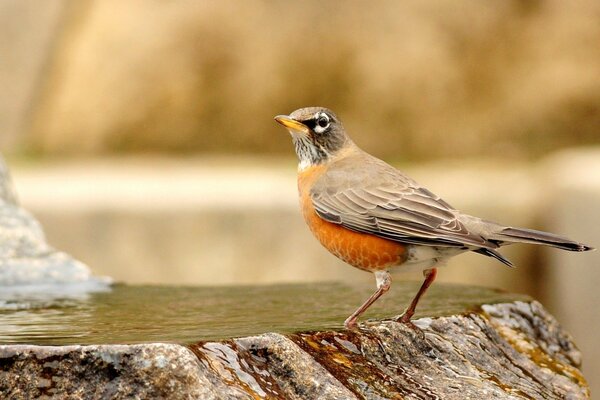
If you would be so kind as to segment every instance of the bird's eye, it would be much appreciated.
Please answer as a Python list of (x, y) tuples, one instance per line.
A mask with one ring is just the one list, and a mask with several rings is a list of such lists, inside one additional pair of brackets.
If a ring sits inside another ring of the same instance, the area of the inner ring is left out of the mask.
[(316, 131), (321, 132), (325, 131), (329, 126), (330, 124), (330, 120), (329, 116), (325, 113), (319, 113), (316, 117)]

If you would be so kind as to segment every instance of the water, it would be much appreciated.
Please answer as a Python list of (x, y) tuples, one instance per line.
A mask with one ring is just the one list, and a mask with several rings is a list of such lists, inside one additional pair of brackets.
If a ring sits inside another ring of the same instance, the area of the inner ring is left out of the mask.
[[(37, 286), (27, 290), (23, 287), (8, 291), (3, 288), (0, 292), (0, 344), (14, 343), (48, 345), (164, 342), (191, 343), (203, 340), (213, 340), (271, 332), (288, 333), (302, 331), (340, 329), (345, 318), (374, 291), (374, 285), (352, 285), (337, 283), (316, 283), (263, 286), (209, 287), (115, 285), (108, 289), (104, 286), (92, 287), (61, 285)], [(438, 284), (433, 286), (418, 308), (416, 317), (447, 315), (476, 309), (483, 303), (513, 301), (524, 297), (488, 289), (467, 286)], [(370, 308), (364, 318), (390, 318), (400, 313), (417, 290), (420, 283), (395, 282), (390, 291)]]

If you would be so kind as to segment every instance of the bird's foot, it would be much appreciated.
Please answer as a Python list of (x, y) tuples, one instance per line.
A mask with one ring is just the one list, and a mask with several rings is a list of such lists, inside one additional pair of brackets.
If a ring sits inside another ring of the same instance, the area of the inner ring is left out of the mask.
[(424, 337), (424, 333), (421, 328), (414, 324), (411, 320), (413, 314), (412, 313), (404, 312), (403, 314), (393, 319), (394, 321), (402, 324), (408, 327), (421, 336)]
[(414, 314), (414, 312), (410, 312), (410, 310), (405, 310), (402, 314), (398, 316), (393, 319), (395, 322), (402, 323), (407, 325), (411, 325), (415, 326), (412, 324), (411, 319)]
[(355, 318), (350, 317), (344, 321), (344, 327), (348, 330), (356, 330), (357, 328), (357, 319)]

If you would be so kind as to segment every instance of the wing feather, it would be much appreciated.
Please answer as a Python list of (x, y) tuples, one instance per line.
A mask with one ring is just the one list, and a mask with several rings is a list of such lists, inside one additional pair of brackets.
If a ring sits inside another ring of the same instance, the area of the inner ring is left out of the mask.
[(352, 167), (356, 164), (348, 163), (340, 168), (330, 168), (331, 172), (319, 178), (311, 192), (311, 197), (315, 210), (320, 217), (330, 222), (341, 225), (353, 231), (372, 234), (388, 239), (400, 242), (438, 246), (487, 248), (492, 249), (497, 248), (498, 244), (487, 240), (476, 232), (470, 231), (468, 220), (446, 202), (428, 190), (419, 185), (388, 165), (377, 159), (369, 159), (368, 162), (378, 164), (376, 168)]

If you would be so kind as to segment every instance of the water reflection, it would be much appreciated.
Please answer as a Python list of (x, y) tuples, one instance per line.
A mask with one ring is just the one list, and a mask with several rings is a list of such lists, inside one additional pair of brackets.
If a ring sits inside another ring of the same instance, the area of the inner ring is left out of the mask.
[(88, 334), (85, 330), (73, 329), (83, 321), (91, 319), (94, 311), (93, 304), (89, 302), (94, 293), (109, 292), (111, 287), (104, 281), (92, 279), (84, 282), (65, 284), (27, 285), (5, 286), (0, 290), (0, 341), (11, 343), (44, 343), (50, 340), (75, 340)]

